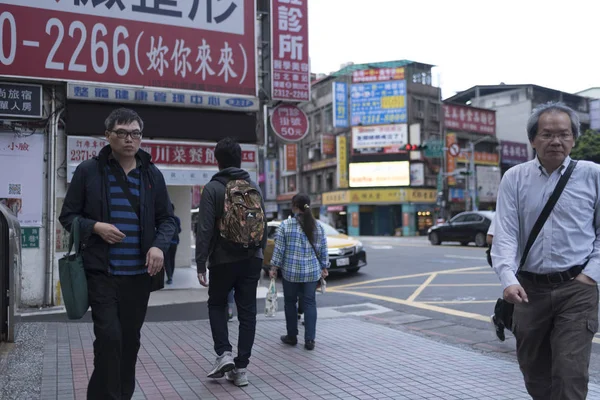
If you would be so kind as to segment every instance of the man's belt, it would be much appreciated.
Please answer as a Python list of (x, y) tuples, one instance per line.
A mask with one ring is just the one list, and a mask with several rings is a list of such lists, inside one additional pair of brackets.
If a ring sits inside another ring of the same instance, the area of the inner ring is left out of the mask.
[(585, 266), (583, 265), (579, 265), (570, 268), (570, 269), (560, 272), (553, 273), (547, 274), (537, 274), (525, 271), (520, 271), (518, 275), (523, 277), (531, 281), (535, 284), (559, 284), (565, 282), (570, 281), (576, 278), (583, 270)]

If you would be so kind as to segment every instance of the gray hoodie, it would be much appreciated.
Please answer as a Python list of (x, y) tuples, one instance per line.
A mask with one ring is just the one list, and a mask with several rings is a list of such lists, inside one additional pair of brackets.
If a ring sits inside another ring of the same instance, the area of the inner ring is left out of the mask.
[(199, 218), (197, 226), (196, 239), (196, 260), (198, 273), (206, 272), (206, 261), (209, 260), (209, 269), (217, 265), (230, 263), (252, 258), (258, 258), (263, 259), (263, 252), (266, 246), (267, 238), (267, 226), (265, 223), (265, 230), (262, 245), (258, 250), (251, 250), (233, 253), (229, 250), (224, 250), (220, 243), (220, 236), (217, 222), (223, 214), (225, 194), (225, 186), (221, 183), (215, 180), (216, 177), (223, 177), (231, 179), (245, 180), (249, 182), (260, 192), (258, 185), (250, 179), (249, 173), (242, 169), (232, 167), (221, 170), (213, 176), (213, 179), (203, 189), (199, 211)]

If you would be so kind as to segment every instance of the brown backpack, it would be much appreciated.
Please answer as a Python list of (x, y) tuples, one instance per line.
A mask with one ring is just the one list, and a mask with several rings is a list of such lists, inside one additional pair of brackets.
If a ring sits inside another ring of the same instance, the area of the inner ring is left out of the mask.
[(262, 205), (262, 197), (260, 191), (255, 188), (249, 181), (243, 180), (230, 180), (225, 183), (223, 180), (217, 178), (218, 181), (225, 185), (225, 190), (224, 207), (222, 215), (218, 222), (218, 226), (221, 238), (233, 247), (241, 250), (248, 249), (256, 249), (260, 248), (263, 239), (266, 220), (264, 211)]

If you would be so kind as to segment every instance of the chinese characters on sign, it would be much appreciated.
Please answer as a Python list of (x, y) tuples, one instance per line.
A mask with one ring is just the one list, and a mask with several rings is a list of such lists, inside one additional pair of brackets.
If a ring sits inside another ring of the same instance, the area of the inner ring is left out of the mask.
[(256, 96), (254, 0), (205, 1), (157, 0), (75, 0), (68, 1), (0, 0), (3, 5), (4, 53), (0, 59), (0, 75), (33, 76), (44, 78), (136, 85), (150, 87), (163, 87)]
[(347, 144), (347, 139), (344, 135), (340, 135), (336, 137), (336, 150), (338, 163), (337, 168), (337, 188), (349, 188), (348, 169)]
[(408, 142), (408, 129), (406, 124), (398, 124), (394, 125), (387, 125), (363, 127), (352, 127), (353, 153), (365, 154), (384, 153), (406, 153), (404, 147)]
[(333, 103), (332, 107), (334, 115), (333, 124), (335, 128), (345, 128), (349, 126), (348, 115), (348, 85), (343, 82), (333, 82)]
[(298, 149), (296, 144), (285, 144), (284, 147), (284, 156), (285, 160), (284, 167), (285, 165), (284, 172), (295, 172), (297, 169), (297, 155)]
[(353, 71), (352, 78), (353, 83), (381, 82), (385, 81), (398, 80), (404, 80), (404, 68), (380, 68), (378, 69), (371, 69), (365, 70)]
[[(451, 175), (456, 169), (456, 156), (452, 156), (452, 152), (448, 151), (446, 158), (446, 172), (449, 176), (448, 175), (447, 181), (449, 186), (456, 186), (456, 178)], [(457, 137), (455, 133), (446, 133), (446, 146), (449, 150), (454, 144), (458, 145)]]
[(353, 84), (351, 87), (351, 118), (352, 126), (363, 125), (378, 125), (394, 123), (407, 123), (407, 115), (405, 102), (406, 96), (406, 80), (378, 83)]
[(39, 227), (22, 227), (21, 230), (21, 242), (22, 248), (39, 248), (40, 235), (39, 234)]
[(308, 33), (308, 15), (307, 0), (272, 0), (271, 9), (272, 23), (271, 27), (272, 37), (272, 50), (271, 54), (272, 62), (272, 99), (277, 100), (302, 102), (310, 100), (310, 79)]
[[(186, 175), (186, 179), (206, 179), (200, 175), (201, 171), (197, 169), (190, 169), (190, 167), (197, 168), (216, 167), (217, 163), (214, 153), (215, 144), (198, 144), (186, 142), (167, 142), (151, 140), (142, 142), (141, 149), (149, 153), (153, 161), (163, 173), (167, 181), (175, 182), (179, 178), (183, 179), (181, 170), (186, 169), (192, 174), (197, 172), (198, 176)], [(68, 136), (67, 141), (67, 155), (68, 173), (67, 180), (70, 182), (75, 169), (80, 163), (97, 155), (106, 144), (104, 140), (99, 138)], [(242, 144), (242, 168), (249, 170), (257, 170), (257, 149), (255, 145)], [(171, 171), (172, 167), (180, 167), (175, 171)], [(205, 177), (210, 179), (212, 172)]]
[(321, 154), (326, 155), (335, 155), (336, 153), (336, 148), (335, 137), (334, 135), (322, 134), (321, 139)]
[(273, 111), (270, 120), (271, 126), (275, 134), (280, 138), (286, 141), (290, 141), (294, 142), (302, 140), (308, 133), (309, 127), (309, 120), (305, 113), (301, 109), (294, 105), (288, 104), (279, 104)]
[[(474, 159), (475, 164), (498, 165), (499, 158), (497, 153), (479, 152), (475, 152)], [(458, 155), (457, 161), (465, 164), (469, 162), (468, 155), (470, 154), (463, 152)]]
[[(4, 82), (0, 82), (0, 117), (13, 117), (42, 118), (42, 85), (27, 85)], [(2, 25), (0, 23), (0, 30)]]
[(422, 189), (400, 188), (394, 189), (370, 189), (348, 190), (338, 191), (323, 193), (322, 200), (323, 205), (344, 204), (370, 204), (393, 203), (404, 203), (408, 202), (421, 203), (426, 203), (431, 204), (436, 202), (437, 192), (435, 189)]
[(528, 147), (527, 143), (521, 143), (509, 141), (501, 141), (501, 145), (502, 151), (501, 160), (502, 164), (511, 165), (516, 165), (525, 162), (529, 160)]
[(479, 109), (467, 106), (447, 104), (443, 106), (444, 110), (444, 124), (446, 128), (464, 131), (484, 134), (495, 135), (496, 129), (495, 111), (491, 110)]

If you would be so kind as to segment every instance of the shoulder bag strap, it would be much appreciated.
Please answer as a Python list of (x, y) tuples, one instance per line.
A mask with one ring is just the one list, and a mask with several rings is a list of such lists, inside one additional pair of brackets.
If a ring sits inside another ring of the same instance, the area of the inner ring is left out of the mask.
[[(122, 172), (118, 170), (114, 164), (110, 164), (110, 168), (112, 172), (115, 177), (116, 181), (119, 185), (124, 193), (139, 219), (140, 219), (139, 202), (132, 194), (129, 188), (128, 184), (125, 180)], [(140, 178), (141, 180), (141, 173)]]
[[(315, 246), (310, 240), (304, 229), (304, 227), (297, 217), (296, 219), (298, 223), (301, 227), (303, 232), (304, 232), (305, 236), (313, 249), (315, 255), (320, 265), (321, 263), (321, 261)], [(316, 225), (315, 226), (318, 230), (318, 226)], [(317, 224), (316, 220), (315, 223), (316, 224)]]
[(559, 180), (555, 188), (535, 223), (530, 234), (521, 259), (517, 273), (522, 269), (525, 264), (526, 260), (531, 248), (558, 200), (562, 193), (577, 163), (575, 160), (571, 160), (566, 170)]
[(70, 255), (71, 252), (74, 246), (75, 249), (75, 253), (77, 256), (80, 252), (80, 230), (79, 217), (75, 217), (72, 222), (71, 226), (71, 230), (69, 238), (69, 246), (67, 255)]

